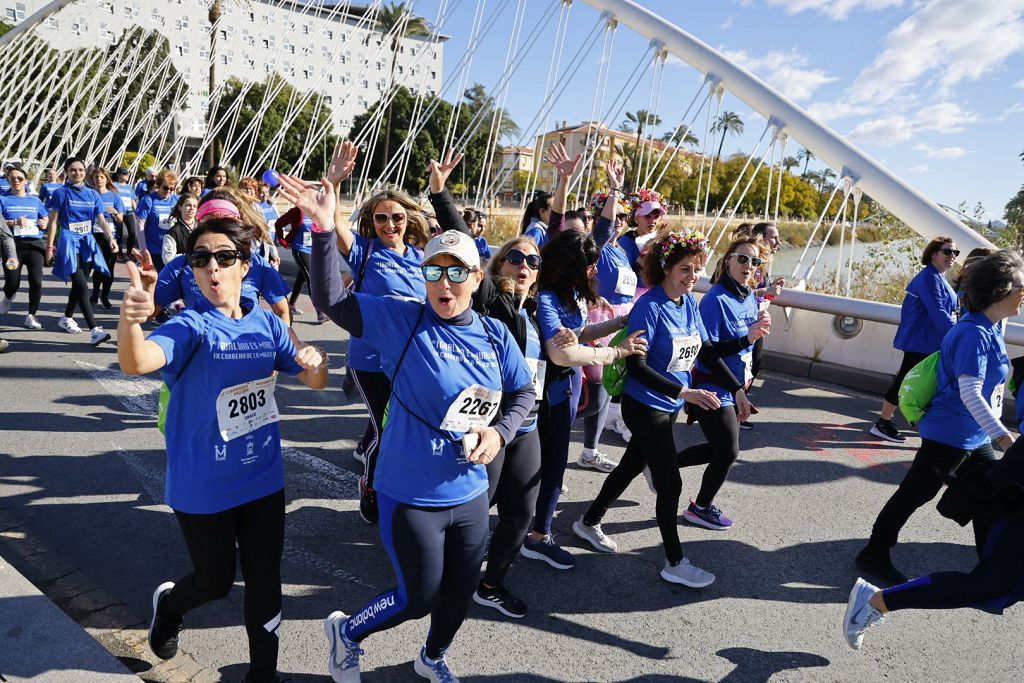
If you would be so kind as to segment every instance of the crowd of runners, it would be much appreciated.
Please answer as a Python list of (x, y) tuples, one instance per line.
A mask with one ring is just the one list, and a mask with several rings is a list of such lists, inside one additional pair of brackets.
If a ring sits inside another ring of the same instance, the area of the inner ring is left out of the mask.
[[(367, 408), (366, 428), (352, 455), (361, 465), (359, 516), (378, 528), (398, 581), (365, 603), (325, 613), (328, 669), (334, 681), (358, 681), (362, 651), (376, 633), (429, 614), (430, 625), (413, 669), (431, 681), (456, 681), (444, 658), (474, 602), (518, 620), (529, 608), (505, 586), (517, 556), (569, 572), (576, 562), (551, 534), (576, 421), (584, 428), (577, 465), (606, 476), (601, 490), (571, 530), (598, 553), (615, 553), (618, 545), (600, 526), (609, 508), (641, 474), (655, 496), (653, 512), (665, 551), (659, 579), (698, 590), (715, 582), (713, 557), (688, 557), (679, 535), (680, 497), (688, 525), (724, 532), (736, 524), (717, 503), (755, 409), (748, 395), (761, 366), (763, 338), (772, 332), (771, 304), (787, 283), (768, 274), (781, 237), (773, 223), (740, 224), (716, 257), (699, 229), (669, 226), (666, 209), (656, 191), (624, 187), (622, 170), (609, 161), (603, 170), (605, 187), (584, 208), (568, 209), (568, 189), (579, 163), (556, 144), (545, 155), (560, 180), (552, 193), (538, 193), (526, 208), (521, 234), (491, 249), (483, 233), (487, 216), (472, 208), (459, 208), (445, 185), (462, 154), (430, 162), (426, 203), (395, 189), (380, 190), (361, 203), (353, 220), (340, 201), (340, 187), (357, 165), (357, 148), (340, 142), (320, 183), (275, 174), (275, 188), (252, 177), (230, 182), (229, 169), (213, 167), (202, 177), (181, 178), (170, 169), (151, 169), (133, 186), (125, 168), (109, 171), (74, 157), (43, 173), (36, 193), (24, 168), (9, 164), (0, 205), (5, 284), (0, 316), (24, 315), (24, 327), (38, 330), (44, 267), (70, 288), (58, 328), (77, 335), (81, 317), (94, 347), (112, 339), (95, 319), (94, 306), (110, 309), (116, 264), (128, 271), (116, 333), (119, 366), (126, 374), (162, 373), (159, 425), (167, 441), (167, 503), (174, 511), (194, 569), (153, 591), (149, 646), (162, 659), (174, 658), (187, 612), (230, 592), (239, 560), (244, 578), (251, 681), (277, 681), (286, 488), (275, 386), (278, 373), (294, 374), (312, 390), (327, 386), (329, 366), (344, 367), (344, 378)], [(906, 477), (882, 510), (855, 564), (886, 589), (857, 580), (842, 628), (853, 648), (891, 609), (972, 607), (999, 612), (1024, 594), (1024, 572), (1017, 543), (1024, 541), (1024, 467), (1012, 433), (1001, 423), (1004, 386), (1020, 387), (1024, 369), (1011, 371), (1002, 330), (1024, 301), (1024, 262), (1012, 251), (978, 250), (953, 269), (959, 252), (952, 239), (937, 237), (924, 249), (921, 272), (909, 285), (895, 344), (905, 358), (871, 435), (893, 442), (906, 440), (893, 422), (903, 386), (931, 373), (932, 389), (919, 423), (922, 444)], [(946, 572), (907, 581), (889, 557), (903, 523), (946, 485), (942, 513), (974, 528), (980, 562), (971, 574)], [(300, 340), (291, 324), (307, 291), (317, 320), (343, 328), (351, 340), (344, 360)], [(673, 427), (681, 414), (703, 434), (696, 444), (676, 445)], [(598, 450), (606, 427), (628, 444), (619, 463)], [(280, 274), (281, 249), (290, 249), (298, 272), (290, 286)], [(684, 487), (682, 468), (702, 467), (699, 486)], [(698, 301), (693, 289), (706, 273), (712, 286)], [(29, 295), (18, 297), (24, 271)], [(490, 508), (498, 519), (490, 534)]]

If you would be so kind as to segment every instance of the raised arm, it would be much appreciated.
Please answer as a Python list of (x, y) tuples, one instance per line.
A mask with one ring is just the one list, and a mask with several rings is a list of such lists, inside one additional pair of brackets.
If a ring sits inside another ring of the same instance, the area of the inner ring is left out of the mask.
[(568, 195), (568, 186), (581, 158), (581, 154), (577, 154), (574, 158), (570, 158), (565, 151), (564, 146), (559, 143), (554, 143), (546, 152), (544, 160), (553, 165), (558, 173), (559, 177), (558, 185), (552, 199), (551, 214), (548, 226), (548, 234), (549, 238), (553, 237), (564, 229), (564, 217)]
[(337, 246), (346, 257), (350, 254), (354, 241), (354, 236), (350, 228), (348, 217), (342, 215), (342, 204), (340, 198), (340, 194), (343, 181), (349, 177), (355, 169), (358, 149), (351, 141), (346, 140), (336, 144), (327, 172), (326, 182), (332, 187), (331, 191), (334, 202), (331, 215), (327, 217), (327, 224), (320, 224), (326, 227), (334, 224), (337, 235)]
[(611, 240), (614, 234), (615, 216), (619, 206), (618, 198), (623, 184), (624, 174), (623, 168), (616, 166), (614, 160), (608, 160), (604, 166), (608, 181), (608, 195), (601, 213), (594, 225), (592, 233), (597, 247), (601, 248)]
[(134, 263), (129, 260), (127, 266), (130, 284), (125, 293), (120, 311), (117, 339), (118, 359), (123, 373), (130, 375), (145, 374), (162, 368), (166, 363), (166, 357), (161, 347), (155, 342), (146, 339), (141, 326), (154, 312), (153, 291), (156, 283), (157, 273), (151, 269), (140, 272)]
[(430, 164), (429, 191), (428, 198), (434, 209), (437, 220), (443, 230), (455, 230), (467, 234), (471, 234), (461, 214), (456, 208), (452, 197), (445, 184), (452, 171), (463, 159), (463, 153), (455, 154), (453, 150), (449, 149), (442, 163), (431, 159)]

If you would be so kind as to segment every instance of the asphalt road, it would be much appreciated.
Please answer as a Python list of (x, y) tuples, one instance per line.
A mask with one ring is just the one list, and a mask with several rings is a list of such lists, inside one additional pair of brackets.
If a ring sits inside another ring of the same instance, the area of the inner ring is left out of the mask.
[[(1002, 618), (975, 611), (897, 613), (868, 635), (863, 652), (849, 650), (839, 631), (848, 592), (857, 575), (851, 561), (882, 504), (901, 477), (918, 441), (899, 447), (876, 444), (864, 432), (880, 399), (846, 389), (769, 373), (752, 396), (761, 410), (754, 431), (741, 433), (742, 454), (717, 502), (736, 523), (727, 533), (682, 527), (683, 550), (694, 563), (717, 574), (717, 583), (700, 592), (664, 583), (657, 575), (663, 561), (651, 494), (640, 478), (605, 519), (604, 529), (620, 544), (616, 555), (598, 555), (572, 536), (570, 527), (596, 493), (604, 475), (575, 467), (581, 434), (574, 433), (565, 495), (554, 523), (559, 539), (578, 559), (576, 570), (563, 572), (520, 558), (509, 575), (509, 588), (530, 605), (530, 615), (516, 622), (476, 605), (449, 654), (450, 665), (466, 681), (583, 681), (1022, 680), (1024, 610), (1011, 608)], [(48, 274), (39, 332), (24, 331), (25, 291), (0, 326), (12, 349), (0, 357), (0, 553), (146, 681), (240, 681), (247, 659), (241, 578), (229, 598), (189, 613), (178, 658), (159, 664), (144, 646), (152, 591), (158, 583), (185, 574), (190, 565), (172, 513), (163, 503), (164, 442), (154, 423), (157, 378), (126, 378), (118, 372), (114, 346), (89, 347), (85, 334), (71, 337), (55, 328), (67, 289)], [(283, 415), (288, 503), (284, 614), (280, 669), (292, 681), (328, 681), (322, 619), (334, 609), (351, 611), (395, 581), (375, 528), (359, 520), (356, 497), (357, 465), (350, 453), (365, 424), (363, 406), (345, 401), (339, 387), (342, 371), (334, 368), (329, 391), (311, 392), (289, 377), (279, 381), (277, 396)], [(940, 517), (930, 505), (910, 520), (895, 559), (908, 574), (970, 569), (974, 556), (971, 533)], [(426, 635), (427, 619), (370, 637), (365, 643), (364, 681), (413, 681), (411, 663)], [(317, 326), (309, 312), (295, 323), (300, 337), (321, 342), (337, 360), (344, 348), (343, 333), (332, 325)], [(680, 447), (702, 439), (698, 427), (678, 425), (675, 440)], [(700, 472), (684, 471), (684, 497), (695, 495)], [(608, 432), (602, 450), (620, 457), (624, 444)], [(116, 308), (99, 316), (109, 330), (116, 328)], [(45, 651), (40, 653), (39, 672), (47, 670)]]

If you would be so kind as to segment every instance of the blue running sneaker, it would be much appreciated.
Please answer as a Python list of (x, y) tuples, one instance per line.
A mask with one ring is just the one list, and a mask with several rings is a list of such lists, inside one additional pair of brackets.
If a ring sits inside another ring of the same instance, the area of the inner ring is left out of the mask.
[(333, 681), (337, 683), (360, 683), (360, 657), (364, 652), (357, 644), (344, 635), (344, 630), (349, 617), (340, 611), (334, 611), (326, 618), (324, 624), (324, 630), (330, 644), (329, 665), (329, 672)]
[(869, 603), (870, 598), (880, 589), (860, 578), (858, 578), (850, 593), (844, 620), (844, 635), (850, 647), (856, 650), (861, 649), (864, 634), (872, 627), (883, 622), (885, 618), (883, 614)]
[(694, 501), (690, 501), (688, 508), (683, 514), (684, 519), (689, 523), (713, 530), (725, 530), (730, 528), (733, 524), (732, 520), (724, 516), (721, 510), (713, 504), (703, 508), (697, 505)]
[(575, 560), (572, 555), (553, 542), (553, 536), (549, 534), (539, 541), (533, 541), (528, 534), (520, 550), (521, 555), (527, 558), (544, 561), (554, 568), (568, 570), (575, 567)]
[(414, 669), (417, 674), (435, 683), (459, 683), (459, 680), (450, 670), (446, 662), (444, 653), (433, 661), (426, 656), (425, 645), (421, 650), (418, 657), (414, 663)]

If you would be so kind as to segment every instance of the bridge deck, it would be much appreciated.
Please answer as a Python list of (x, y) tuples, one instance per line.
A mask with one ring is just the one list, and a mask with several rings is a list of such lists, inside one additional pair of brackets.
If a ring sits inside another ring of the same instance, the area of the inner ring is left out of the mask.
[[(719, 578), (702, 592), (665, 584), (656, 575), (664, 559), (653, 515), (654, 497), (638, 479), (609, 514), (603, 528), (620, 543), (618, 555), (590, 553), (569, 531), (598, 489), (604, 475), (569, 465), (566, 494), (554, 524), (560, 539), (579, 558), (576, 570), (563, 573), (521, 558), (510, 573), (509, 587), (530, 604), (531, 614), (515, 623), (476, 606), (450, 653), (450, 664), (469, 681), (881, 680), (1021, 679), (1023, 609), (1000, 618), (973, 611), (898, 614), (868, 636), (864, 652), (850, 651), (839, 633), (845, 599), (856, 574), (851, 562), (885, 498), (902, 476), (918, 440), (899, 448), (875, 443), (864, 433), (879, 398), (838, 387), (769, 373), (753, 395), (760, 409), (755, 430), (741, 433), (743, 453), (717, 503), (737, 522), (733, 530), (721, 533), (682, 527), (685, 554)], [(112, 346), (93, 351), (83, 341), (52, 330), (67, 290), (48, 277), (43, 306), (44, 332), (9, 328), (24, 316), (24, 293), (1, 332), (14, 346), (0, 361), (5, 396), (0, 454), (0, 553), (125, 662), (151, 681), (241, 679), (246, 658), (241, 583), (227, 600), (189, 614), (180, 657), (157, 665), (144, 646), (152, 587), (187, 571), (187, 556), (173, 517), (162, 503), (163, 440), (154, 425), (155, 381), (120, 376)], [(356, 464), (349, 454), (364, 424), (362, 407), (344, 402), (335, 370), (330, 391), (314, 393), (285, 378), (277, 391), (284, 418), (289, 507), (284, 573), (285, 595), (281, 670), (297, 681), (326, 680), (326, 650), (320, 622), (332, 609), (351, 610), (392, 583), (393, 574), (376, 532), (357, 517)], [(910, 521), (894, 557), (909, 574), (972, 567), (971, 534), (926, 507)], [(365, 681), (406, 681), (428, 624), (420, 620), (366, 641)], [(296, 326), (303, 338), (320, 339), (336, 359), (344, 346), (336, 327), (310, 325), (308, 312)], [(678, 425), (677, 445), (701, 439), (697, 426)], [(684, 497), (695, 495), (699, 471), (684, 471)], [(624, 448), (616, 434), (605, 434), (605, 449), (614, 459)], [(108, 329), (116, 327), (113, 311), (99, 316)], [(575, 432), (571, 460), (578, 454), (580, 433)]]

